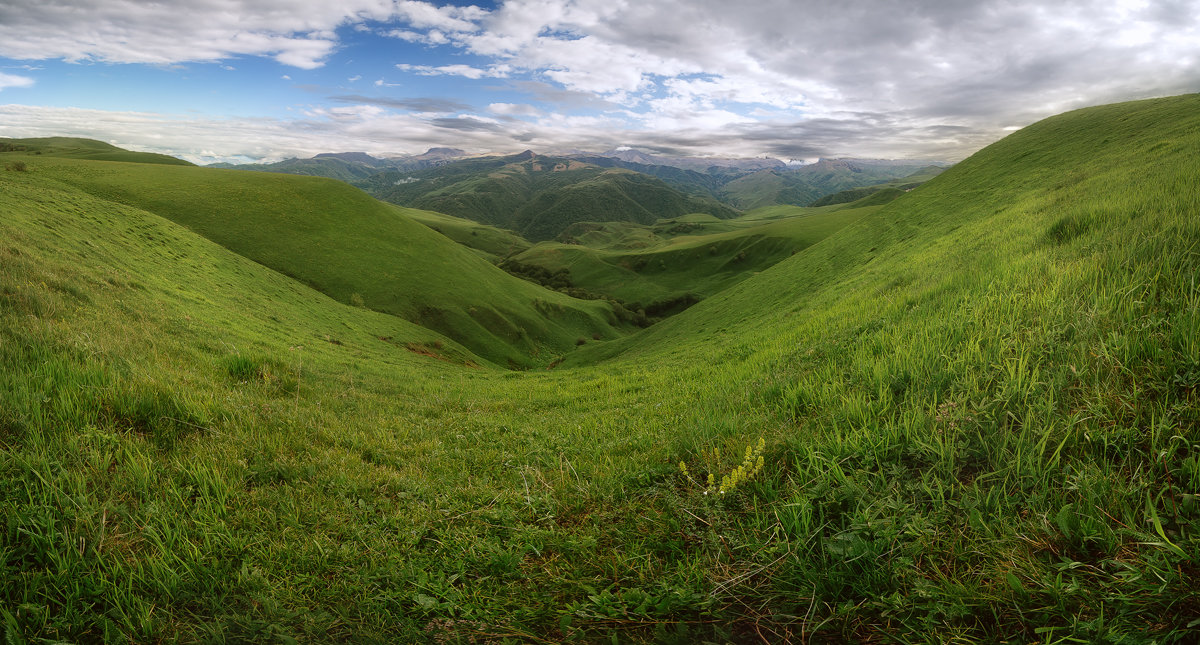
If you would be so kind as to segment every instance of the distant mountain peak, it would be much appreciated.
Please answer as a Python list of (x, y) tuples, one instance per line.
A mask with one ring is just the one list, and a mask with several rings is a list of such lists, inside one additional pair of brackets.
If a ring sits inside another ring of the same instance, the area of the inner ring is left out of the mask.
[(383, 161), (364, 152), (342, 152), (340, 153), (321, 153), (314, 156), (313, 159), (328, 158), (333, 158), (342, 160), (342, 161), (362, 163), (373, 166), (378, 164)]
[(460, 149), (448, 147), (432, 147), (422, 154), (413, 156), (412, 159), (421, 160), (440, 160), (455, 159), (468, 156), (467, 152)]

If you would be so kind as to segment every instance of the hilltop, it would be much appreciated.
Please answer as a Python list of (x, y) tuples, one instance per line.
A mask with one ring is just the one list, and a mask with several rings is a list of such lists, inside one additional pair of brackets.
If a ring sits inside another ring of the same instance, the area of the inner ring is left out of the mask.
[(403, 155), (384, 158), (376, 157), (364, 152), (320, 153), (309, 159), (292, 158), (270, 163), (250, 163), (244, 164), (216, 163), (208, 166), (214, 168), (245, 170), (325, 177), (350, 182), (364, 179), (384, 170), (398, 170), (427, 168), (469, 155), (460, 149), (438, 147), (430, 149), (419, 155)]
[[(7, 642), (464, 642), (483, 639), (518, 642), (1194, 642), (1200, 541), (1200, 218), (1200, 95), (1085, 108), (1023, 128), (908, 192), (869, 207), (793, 254), (645, 330), (582, 331), (554, 369), (511, 371), (447, 337), (403, 318), (351, 304), (346, 290), (377, 285), (381, 299), (405, 288), (408, 267), (430, 266), (429, 285), (465, 272), (457, 287), (424, 291), (431, 307), (445, 300), (486, 307), (515, 293), (549, 302), (553, 293), (511, 278), (398, 209), (324, 179), (0, 152), (0, 206), (0, 542), (0, 626)], [(654, 224), (642, 229), (612, 225), (571, 231), (608, 252), (649, 234), (681, 240)], [(423, 213), (424, 220), (500, 249), (507, 239), (476, 223)], [(756, 212), (764, 224), (791, 221), (779, 205)], [(690, 218), (675, 223), (736, 227), (734, 219)], [(554, 300), (587, 322), (590, 303)], [(851, 207), (823, 206), (831, 221)]]
[(129, 151), (104, 142), (89, 139), (65, 137), (47, 137), (49, 138), (0, 139), (0, 152), (9, 152), (26, 153), (36, 156), (44, 154), (55, 157), (82, 159), (97, 161), (121, 161), (139, 163), (192, 166), (190, 162), (170, 156), (161, 154)]

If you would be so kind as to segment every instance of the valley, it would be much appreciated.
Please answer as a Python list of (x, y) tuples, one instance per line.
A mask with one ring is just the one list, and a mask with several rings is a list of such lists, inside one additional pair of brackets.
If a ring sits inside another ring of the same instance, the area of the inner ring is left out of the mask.
[(5, 140), (0, 173), (0, 622), (7, 642), (1080, 642), (1190, 642), (1200, 613), (1200, 247), (1200, 97), (1195, 94), (1077, 109), (1022, 128), (951, 167), (829, 159), (800, 167), (670, 167), (653, 155), (461, 157), (447, 149), (390, 169), (350, 154), (295, 160), (277, 173), (206, 167), (75, 138)]

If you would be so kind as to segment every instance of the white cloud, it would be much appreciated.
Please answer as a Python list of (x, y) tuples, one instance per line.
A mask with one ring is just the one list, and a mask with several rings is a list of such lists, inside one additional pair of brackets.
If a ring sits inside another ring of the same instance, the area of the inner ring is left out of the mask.
[[(168, 153), (199, 163), (233, 160), (277, 160), (289, 157), (309, 157), (322, 152), (359, 150), (378, 155), (419, 153), (431, 147), (458, 147), (479, 152), (507, 153), (529, 148), (544, 150), (563, 148), (606, 149), (622, 144), (638, 146), (655, 145), (655, 135), (630, 129), (622, 119), (613, 117), (546, 115), (534, 122), (520, 122), (470, 115), (449, 116), (427, 113), (398, 113), (369, 104), (310, 109), (299, 119), (225, 119), (153, 113), (0, 104), (0, 137), (78, 136), (104, 140), (129, 149)], [(726, 150), (737, 153), (737, 146), (724, 146)]]
[(283, 64), (306, 69), (318, 68), (338, 44), (334, 29), (345, 22), (391, 18), (396, 7), (386, 0), (345, 0), (335, 3), (313, 0), (165, 0), (153, 3), (131, 2), (74, 2), (70, 0), (7, 0), (0, 5), (0, 56), (26, 60), (61, 59), (70, 61), (95, 60), (108, 62), (166, 64), (190, 61), (215, 61), (239, 55), (269, 56)]
[(542, 111), (532, 105), (524, 104), (498, 103), (493, 103), (488, 106), (488, 112), (505, 116), (521, 116), (534, 117), (542, 115)]
[(360, 75), (355, 75), (353, 76), (348, 78), (347, 81), (350, 82), (355, 82), (359, 80), (361, 80), (362, 76)]
[(393, 29), (384, 34), (388, 36), (409, 42), (422, 42), (425, 38), (421, 33), (404, 29)]
[(439, 7), (426, 2), (419, 2), (408, 0), (403, 0), (396, 5), (396, 12), (400, 18), (415, 28), (432, 28), (450, 32), (473, 31), (478, 28), (474, 21), (486, 15), (486, 11), (475, 6), (459, 7), (451, 5)]
[(6, 88), (19, 88), (32, 86), (36, 82), (32, 78), (4, 73), (0, 73), (0, 91)]
[[(342, 46), (336, 30), (347, 27), (435, 47), (427, 51), (447, 59), (395, 66), (415, 75), (506, 79), (509, 90), (527, 94), (536, 107), (517, 102), (493, 102), (485, 112), (503, 121), (468, 114), (449, 120), (444, 109), (397, 115), (381, 100), (384, 113), (347, 112), (351, 105), (313, 113), (306, 122), (261, 122), (270, 141), (276, 128), (305, 127), (351, 137), (374, 133), (403, 152), (406, 142), (506, 149), (536, 145), (595, 147), (585, 137), (634, 145), (648, 141), (689, 150), (793, 153), (798, 158), (818, 153), (963, 155), (1003, 134), (1002, 127), (1025, 124), (1051, 113), (1087, 104), (1200, 90), (1200, 14), (1194, 1), (1042, 0), (915, 0), (900, 4), (878, 0), (757, 0), (751, 4), (716, 0), (502, 0), (493, 10), (408, 0), (163, 0), (151, 4), (125, 0), (0, 0), (0, 56), (26, 60), (55, 59), (165, 64), (261, 55), (304, 70), (319, 67)], [(0, 73), (0, 88), (27, 87), (34, 79)], [(464, 100), (460, 96), (422, 98), (431, 105)], [(471, 64), (439, 64), (465, 52)], [(392, 87), (381, 78), (374, 87)]]
[(459, 64), (440, 66), (418, 65), (401, 63), (394, 66), (401, 71), (411, 72), (424, 76), (438, 76), (442, 75), (459, 76), (475, 80), (486, 77), (497, 78), (504, 78), (507, 74), (507, 67), (498, 66), (487, 69), (476, 68), (467, 65)]
[(759, 123), (759, 131), (811, 122), (897, 140), (872, 149), (914, 149), (916, 132), (931, 137), (928, 149), (957, 158), (1002, 133), (999, 124), (1024, 123), (1082, 105), (1200, 89), (1200, 13), (1191, 2), (1114, 2), (1087, 0), (1049, 4), (1035, 0), (917, 0), (901, 7), (876, 0), (833, 3), (811, 0), (760, 0), (751, 4), (712, 0), (573, 0), (508, 0), (495, 10), (475, 17), (481, 29), (434, 35), (434, 39), (509, 66), (511, 75), (525, 74), (571, 92), (620, 104), (630, 123), (671, 132), (711, 131)]

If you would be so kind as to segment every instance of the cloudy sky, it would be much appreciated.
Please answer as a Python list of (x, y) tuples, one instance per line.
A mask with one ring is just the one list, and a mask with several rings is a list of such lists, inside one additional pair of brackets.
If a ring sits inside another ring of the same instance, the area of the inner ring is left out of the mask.
[(275, 159), (334, 151), (409, 154), (437, 145), (482, 152), (602, 150), (624, 145), (662, 153), (809, 159), (819, 156), (914, 157), (955, 161), (1031, 121), (1070, 109), (1114, 101), (1200, 91), (1200, 0), (753, 0), (506, 0), (476, 3), (405, 0), (0, 0), (0, 137), (83, 135), (135, 149), (165, 152), (196, 161)]

